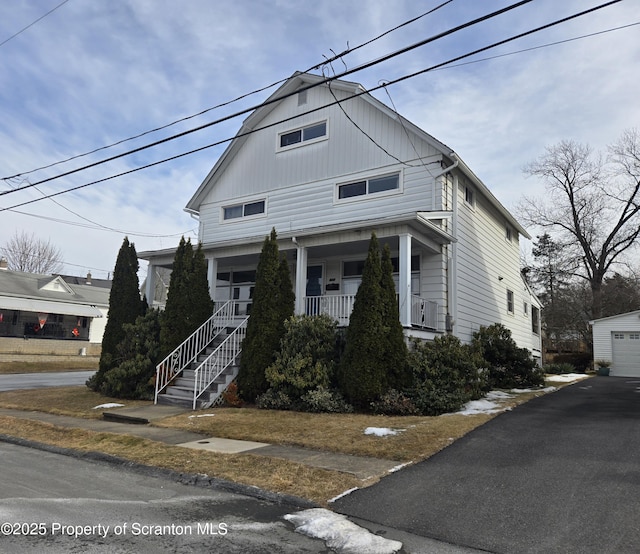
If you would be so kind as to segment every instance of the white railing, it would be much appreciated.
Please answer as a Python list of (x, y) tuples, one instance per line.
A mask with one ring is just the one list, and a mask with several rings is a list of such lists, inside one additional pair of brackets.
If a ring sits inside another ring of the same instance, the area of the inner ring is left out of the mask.
[[(325, 314), (330, 316), (337, 320), (339, 324), (345, 326), (348, 324), (355, 300), (355, 295), (328, 295), (324, 296), (309, 296), (305, 297), (305, 313), (308, 315), (316, 315)], [(433, 301), (429, 301), (417, 296), (411, 295), (411, 324), (419, 327), (431, 329), (438, 329), (438, 304)]]
[(233, 332), (229, 334), (221, 344), (205, 359), (195, 368), (194, 382), (193, 409), (196, 410), (197, 400), (220, 375), (230, 366), (235, 363), (241, 349), (242, 342), (246, 335), (246, 330), (247, 316), (238, 326)]
[(438, 329), (438, 304), (433, 301), (429, 301), (414, 295), (411, 295), (411, 320), (412, 324), (423, 328), (434, 329)]
[(229, 326), (233, 326), (235, 307), (233, 301), (228, 301), (219, 308), (215, 313), (181, 344), (156, 366), (156, 382), (154, 403), (157, 403), (159, 393), (163, 391), (178, 374), (198, 357), (211, 343), (222, 330)]

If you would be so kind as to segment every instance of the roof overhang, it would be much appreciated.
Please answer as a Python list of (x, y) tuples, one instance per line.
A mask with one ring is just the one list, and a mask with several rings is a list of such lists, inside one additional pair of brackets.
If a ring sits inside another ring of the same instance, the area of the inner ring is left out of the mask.
[(61, 302), (28, 298), (0, 296), (0, 309), (15, 310), (40, 313), (69, 315), (94, 318), (103, 317), (103, 313), (97, 306), (93, 305), (78, 304), (66, 302)]

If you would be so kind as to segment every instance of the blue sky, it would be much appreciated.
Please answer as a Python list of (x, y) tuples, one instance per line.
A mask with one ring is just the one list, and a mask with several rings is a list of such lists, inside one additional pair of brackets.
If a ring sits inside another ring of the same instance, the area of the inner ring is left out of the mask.
[[(116, 0), (112, 2), (70, 0), (17, 36), (7, 39), (60, 4), (62, 0), (0, 1), (0, 44), (0, 85), (0, 177), (12, 176), (101, 147), (200, 112), (308, 68), (341, 51), (360, 44), (442, 3), (393, 0), (320, 0), (316, 2), (239, 0)], [(573, 139), (603, 151), (627, 128), (640, 126), (640, 104), (637, 100), (640, 70), (640, 25), (570, 42), (435, 71), (404, 81), (374, 95), (457, 152), (507, 208), (514, 210), (523, 195), (544, 195), (542, 184), (522, 173), (522, 167), (561, 139)], [(107, 277), (126, 233), (139, 251), (176, 246), (181, 234), (196, 239), (197, 222), (182, 210), (225, 147), (219, 146), (178, 160), (58, 196), (0, 213), (0, 249), (18, 229), (47, 238), (62, 251), (67, 273)], [(601, 0), (535, 0), (508, 13), (347, 77), (369, 88), (599, 4)], [(158, 147), (16, 193), (0, 196), (0, 210), (234, 136), (245, 115)], [(441, 9), (350, 54), (332, 65), (337, 72), (356, 66), (512, 3), (503, 1), (454, 0)], [(639, 0), (623, 2), (465, 60), (473, 61), (640, 22)], [(113, 148), (23, 176), (32, 183), (256, 105), (276, 89), (269, 90)], [(0, 183), (0, 192), (21, 185), (18, 179)]]

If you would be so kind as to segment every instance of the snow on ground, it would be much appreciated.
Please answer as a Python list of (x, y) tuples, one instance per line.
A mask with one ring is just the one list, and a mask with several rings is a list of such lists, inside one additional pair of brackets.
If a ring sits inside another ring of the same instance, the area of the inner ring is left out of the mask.
[(200, 414), (198, 415), (191, 415), (187, 417), (190, 419), (195, 418), (208, 417), (212, 417), (216, 415), (214, 414)]
[(584, 374), (568, 373), (570, 374), (551, 375), (547, 375), (545, 380), (552, 382), (572, 382), (580, 380), (589, 377), (588, 375)]
[(93, 409), (107, 409), (119, 407), (123, 407), (124, 405), (125, 404), (115, 403), (106, 403), (93, 407)]
[(392, 554), (398, 552), (402, 547), (402, 543), (375, 535), (350, 521), (345, 516), (320, 508), (306, 510), (292, 514), (285, 515), (284, 519), (291, 522), (296, 527), (296, 531), (307, 536), (325, 541), (327, 547), (340, 554), (360, 554), (364, 552), (368, 554)]
[(364, 431), (364, 435), (373, 435), (381, 437), (391, 435), (396, 435), (400, 432), (404, 431), (406, 429), (395, 429), (385, 428), (371, 427), (367, 427)]

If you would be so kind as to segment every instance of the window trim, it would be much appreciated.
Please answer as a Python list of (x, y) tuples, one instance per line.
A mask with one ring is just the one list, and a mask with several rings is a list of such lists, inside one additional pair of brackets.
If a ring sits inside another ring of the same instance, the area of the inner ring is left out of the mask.
[[(267, 211), (267, 200), (266, 196), (261, 198), (250, 199), (240, 202), (235, 202), (230, 204), (222, 205), (220, 209), (220, 220), (222, 224), (226, 224), (235, 222), (244, 221), (266, 217)], [(264, 211), (253, 214), (245, 215), (247, 206), (262, 203), (264, 204)], [(225, 217), (226, 210), (233, 208), (237, 208), (242, 207), (242, 215), (235, 217), (231, 217), (229, 218)]]
[[(347, 181), (336, 182), (334, 190), (334, 204), (339, 204), (363, 201), (401, 194), (403, 193), (403, 172), (399, 170), (397, 171), (381, 174), (373, 174), (358, 176), (357, 174), (354, 178)], [(378, 179), (382, 179), (397, 176), (398, 184), (397, 188), (389, 189), (377, 192), (369, 192), (369, 183)], [(345, 186), (358, 184), (365, 181), (365, 193), (363, 194), (340, 198), (340, 189)]]
[[(328, 140), (329, 136), (329, 119), (327, 118), (288, 129), (277, 133), (276, 138), (276, 152), (286, 151), (308, 145)], [(325, 134), (320, 136), (305, 140), (304, 135), (304, 130), (307, 129), (322, 125), (323, 123), (325, 126)], [(284, 146), (281, 145), (281, 137), (300, 131), (301, 137), (300, 141)]]
[(506, 290), (507, 302), (507, 312), (512, 315), (516, 314), (515, 313), (515, 295), (513, 290), (509, 289)]

